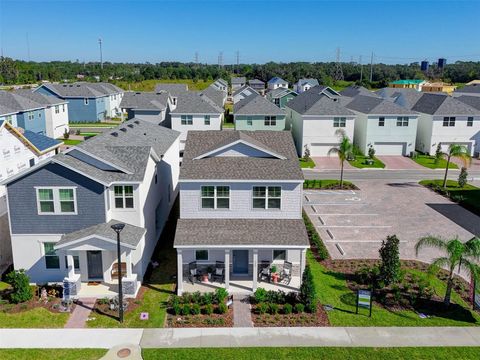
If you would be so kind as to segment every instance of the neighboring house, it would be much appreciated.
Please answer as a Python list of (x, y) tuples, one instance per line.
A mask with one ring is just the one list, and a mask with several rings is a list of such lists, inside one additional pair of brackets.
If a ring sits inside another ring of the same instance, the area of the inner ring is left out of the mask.
[(379, 95), (373, 92), (362, 86), (356, 85), (352, 85), (348, 87), (339, 92), (339, 94), (343, 97), (353, 98), (358, 95), (362, 95), (369, 96), (378, 97)]
[(346, 107), (356, 113), (353, 138), (355, 143), (364, 154), (368, 154), (368, 148), (373, 147), (377, 155), (410, 155), (415, 149), (418, 113), (408, 109), (388, 100), (376, 97), (361, 95), (357, 95)]
[(334, 133), (340, 128), (344, 129), (347, 136), (352, 140), (354, 133), (355, 113), (343, 106), (340, 102), (339, 98), (332, 95), (333, 90), (322, 86), (317, 86), (299, 95), (286, 104), (287, 125), (286, 129), (291, 129), (295, 142), (298, 155), (302, 156), (306, 147), (308, 147), (312, 156), (327, 156), (330, 149), (339, 145), (339, 137)]
[(267, 99), (276, 105), (283, 109), (284, 109), (286, 104), (292, 99), (298, 95), (296, 92), (289, 89), (281, 88), (277, 88), (277, 89), (269, 91), (266, 96)]
[(453, 93), (455, 91), (456, 87), (455, 85), (442, 82), (426, 82), (426, 83), (422, 85), (421, 90), (423, 92), (441, 92), (449, 94)]
[[(56, 153), (62, 142), (28, 131), (14, 127), (12, 119), (16, 115), (13, 111), (4, 107), (0, 106), (0, 183), (14, 176), (20, 172), (33, 166), (39, 162), (52, 156)], [(0, 185), (0, 273), (2, 273), (8, 266), (12, 264), (12, 250), (10, 239), (6, 193), (4, 186)]]
[(206, 96), (210, 99), (218, 106), (223, 108), (226, 102), (227, 98), (227, 92), (222, 90), (220, 90), (216, 87), (212, 85), (210, 85), (205, 89), (200, 92), (201, 94)]
[(115, 85), (108, 83), (99, 83), (78, 82), (74, 83), (65, 83), (59, 84), (45, 83), (33, 90), (44, 95), (53, 96), (68, 101), (68, 114), (69, 122), (99, 122), (112, 117), (120, 116), (120, 105), (124, 91)]
[(258, 79), (253, 79), (248, 81), (248, 85), (253, 89), (259, 92), (263, 92), (265, 89), (265, 82), (262, 81)]
[[(91, 296), (108, 297), (117, 295), (116, 286), (119, 266), (123, 269), (123, 291), (126, 296), (134, 297), (138, 291), (152, 254), (161, 233), (176, 197), (179, 168), (179, 133), (143, 120), (132, 119), (109, 131), (85, 141), (67, 152), (58, 154), (12, 177), (3, 183), (7, 189), (14, 265), (14, 269), (25, 269), (32, 283), (63, 282), (65, 295), (75, 297)], [(117, 236), (111, 226), (118, 223), (127, 224), (119, 236), (122, 256), (121, 264), (117, 263)], [(100, 284), (90, 287), (92, 281)]]
[(187, 84), (169, 83), (160, 83), (155, 86), (155, 92), (159, 93), (163, 91), (165, 91), (169, 93), (171, 98), (172, 104), (172, 110), (176, 107), (177, 103), (178, 97), (186, 92), (188, 92), (188, 88)]
[(245, 98), (234, 104), (233, 117), (234, 115), (235, 130), (285, 130), (285, 111), (255, 92)]
[(414, 89), (418, 91), (422, 91), (422, 87), (427, 83), (425, 80), (415, 79), (407, 79), (405, 80), (397, 80), (389, 83), (389, 87), (391, 88), (410, 89)]
[(480, 84), (475, 83), (471, 85), (467, 85), (460, 89), (456, 89), (452, 94), (452, 96), (457, 97), (465, 95), (468, 96), (476, 96), (480, 97)]
[(411, 108), (411, 110), (421, 113), (418, 119), (418, 123), (416, 147), (417, 150), (431, 155), (435, 154), (438, 144), (441, 144), (442, 150), (447, 151), (449, 144), (461, 144), (467, 147), (470, 154), (480, 151), (480, 110), (477, 109), (453, 97), (443, 94), (434, 94), (424, 93), (419, 99)]
[(228, 93), (228, 82), (225, 80), (221, 78), (220, 78), (213, 82), (212, 85), (213, 86), (219, 90), (223, 91)]
[(237, 89), (232, 95), (233, 103), (235, 104), (239, 102), (241, 100), (253, 94), (259, 94), (258, 92), (249, 86), (246, 85), (241, 88)]
[(303, 175), (298, 164), (298, 160), (290, 132), (284, 131), (224, 131), (191, 132), (188, 137), (180, 174), (180, 218), (177, 224), (174, 246), (177, 252), (177, 293), (182, 294), (190, 273), (190, 263), (196, 262), (198, 269), (215, 268), (217, 260), (223, 263), (224, 271), (220, 271), (226, 290), (235, 285), (236, 276), (252, 281), (250, 286), (245, 291), (255, 291), (258, 286), (259, 265), (263, 260), (276, 265), (281, 272), (285, 260), (293, 264), (293, 279), (289, 288), (300, 286), (300, 279), (305, 267), (305, 256), (309, 243), (302, 215)]
[(416, 102), (423, 96), (423, 93), (413, 89), (391, 88), (387, 87), (376, 91), (375, 94), (387, 100), (392, 101), (401, 106), (411, 109)]
[(473, 80), (465, 84), (466, 86), (471, 85), (480, 85), (480, 80), (476, 79), (474, 80)]
[(158, 92), (125, 92), (120, 107), (122, 111), (127, 113), (127, 120), (134, 118), (145, 120), (155, 124), (164, 124), (169, 107), (172, 103), (169, 93), (165, 91)]
[(315, 86), (316, 86), (320, 85), (317, 79), (309, 78), (305, 78), (303, 79), (299, 79), (294, 85), (294, 89), (297, 93), (301, 93), (306, 91)]
[(216, 103), (204, 94), (195, 92), (186, 92), (180, 95), (176, 108), (170, 112), (171, 126), (172, 129), (180, 132), (180, 152), (184, 149), (188, 131), (193, 130), (220, 130), (223, 121), (224, 113), (224, 109), (216, 104)]
[(231, 79), (232, 91), (234, 91), (246, 85), (247, 83), (246, 78), (244, 77), (234, 77)]
[(269, 90), (274, 90), (278, 88), (288, 88), (288, 82), (278, 77), (273, 77), (268, 81), (267, 86)]

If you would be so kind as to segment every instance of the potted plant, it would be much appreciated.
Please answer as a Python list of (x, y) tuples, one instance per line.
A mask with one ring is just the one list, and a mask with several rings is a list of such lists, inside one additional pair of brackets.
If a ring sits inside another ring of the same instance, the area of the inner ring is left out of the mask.
[(277, 267), (278, 266), (274, 265), (270, 267), (272, 282), (274, 283), (278, 283), (278, 278), (279, 276), (277, 272)]
[(214, 270), (210, 265), (207, 269), (208, 277), (209, 281), (211, 278), (211, 276), (214, 271)]

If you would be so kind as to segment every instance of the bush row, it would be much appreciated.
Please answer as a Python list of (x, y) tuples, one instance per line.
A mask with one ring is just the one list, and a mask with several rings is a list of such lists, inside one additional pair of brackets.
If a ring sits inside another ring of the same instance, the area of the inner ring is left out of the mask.
[[(279, 314), (279, 313), (287, 315), (290, 314), (295, 313), (299, 314), (305, 312), (305, 305), (302, 303), (297, 303), (293, 306), (289, 303), (282, 305), (282, 306), (276, 303), (261, 302), (256, 305), (256, 309), (257, 313), (262, 315), (267, 313), (273, 315)], [(306, 310), (310, 312), (311, 308)]]
[(308, 235), (311, 244), (312, 244), (317, 248), (317, 252), (320, 259), (321, 260), (325, 260), (330, 258), (328, 251), (320, 236), (317, 231), (315, 227), (310, 220), (307, 214), (303, 210), (302, 214)]
[(181, 296), (175, 295), (171, 297), (169, 306), (172, 307), (176, 304), (196, 304), (201, 305), (220, 304), (224, 303), (228, 296), (229, 295), (226, 289), (222, 288), (218, 288), (215, 292), (211, 292), (203, 293), (198, 292), (190, 293), (186, 292)]
[(212, 315), (214, 312), (220, 314), (224, 314), (228, 311), (228, 307), (225, 303), (221, 303), (216, 306), (212, 304), (207, 304), (202, 307), (198, 303), (188, 304), (190, 303), (179, 304), (181, 303), (176, 303), (172, 305), (171, 310), (174, 315), (198, 315), (203, 314), (208, 315)]

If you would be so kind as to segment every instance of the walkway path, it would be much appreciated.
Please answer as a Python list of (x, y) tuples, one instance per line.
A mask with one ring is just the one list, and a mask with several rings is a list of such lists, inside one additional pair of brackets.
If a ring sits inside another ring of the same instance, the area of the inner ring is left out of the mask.
[(0, 329), (0, 348), (110, 348), (117, 345), (126, 344), (139, 345), (143, 348), (223, 347), (286, 347), (299, 346), (322, 347), (434, 347), (457, 346), (473, 346), (480, 347), (480, 327), (311, 327), (297, 328), (180, 328), (158, 329)]
[(94, 307), (97, 298), (83, 298), (78, 301), (66, 324), (65, 323), (65, 328), (84, 328), (87, 320), (90, 314)]
[(234, 327), (253, 327), (253, 324), (251, 316), (251, 308), (250, 304), (248, 300), (249, 295), (245, 294), (233, 294)]

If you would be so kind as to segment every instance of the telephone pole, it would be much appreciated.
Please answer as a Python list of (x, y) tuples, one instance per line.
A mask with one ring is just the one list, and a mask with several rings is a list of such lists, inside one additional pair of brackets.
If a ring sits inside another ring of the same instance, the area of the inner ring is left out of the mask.
[(103, 62), (102, 45), (102, 39), (100, 38), (98, 39), (100, 54), (100, 64), (102, 71), (103, 69)]
[(333, 79), (334, 77), (334, 81), (344, 80), (343, 71), (341, 66), (340, 57), (340, 48), (337, 48), (336, 53), (336, 60), (334, 74)]
[(362, 61), (362, 57), (360, 54), (359, 58), (360, 72), (360, 82), (362, 82), (363, 78), (363, 68)]
[(195, 63), (198, 68), (199, 60), (199, 54), (197, 50), (195, 53)]
[(237, 49), (235, 56), (236, 54), (236, 68), (237, 74), (239, 73), (239, 69), (240, 57), (240, 53)]
[(223, 52), (221, 52), (223, 51), (219, 52), (218, 59), (218, 66), (219, 68), (223, 68)]
[(30, 51), (29, 36), (27, 31), (26, 35), (26, 39), (27, 51), (27, 58), (30, 63)]
[(370, 71), (370, 76), (369, 81), (372, 82), (373, 78), (373, 64), (374, 54), (372, 50), (371, 56)]

